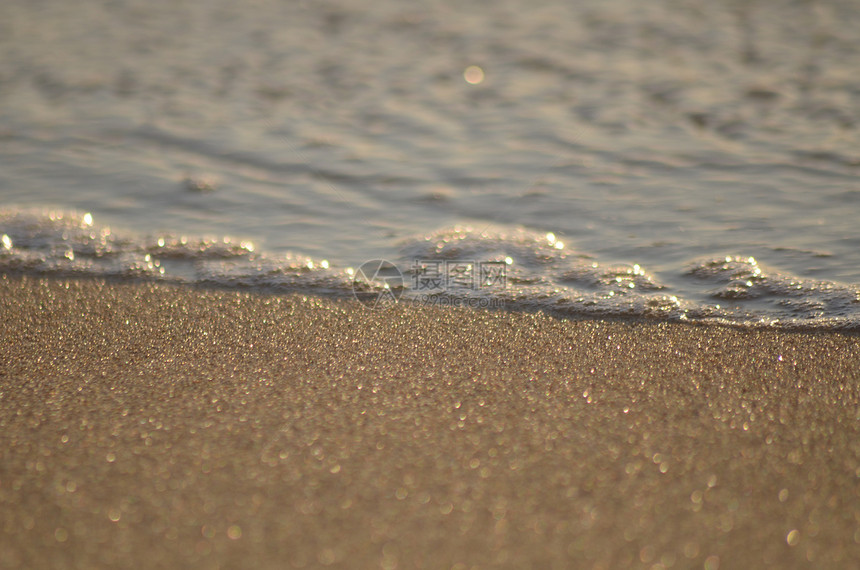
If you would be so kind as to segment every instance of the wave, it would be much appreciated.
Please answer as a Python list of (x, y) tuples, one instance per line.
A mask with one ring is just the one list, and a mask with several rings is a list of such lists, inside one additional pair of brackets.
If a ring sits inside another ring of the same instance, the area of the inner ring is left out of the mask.
[(363, 267), (341, 267), (296, 253), (275, 256), (259, 250), (253, 242), (222, 236), (190, 236), (166, 234), (134, 235), (98, 225), (91, 214), (71, 211), (0, 210), (0, 273), (66, 277), (96, 277), (283, 291), (297, 291), (339, 297), (385, 293), (402, 302), (502, 307), (514, 310), (539, 310), (565, 317), (643, 318), (670, 321), (794, 329), (860, 330), (860, 291), (856, 286), (806, 279), (768, 270), (752, 257), (735, 255), (691, 261), (682, 274), (668, 276), (671, 286), (647, 270), (645, 264), (602, 264), (586, 253), (576, 251), (553, 235), (520, 228), (479, 230), (467, 226), (448, 228), (406, 240), (392, 256), (391, 264), (400, 279), (374, 279)]

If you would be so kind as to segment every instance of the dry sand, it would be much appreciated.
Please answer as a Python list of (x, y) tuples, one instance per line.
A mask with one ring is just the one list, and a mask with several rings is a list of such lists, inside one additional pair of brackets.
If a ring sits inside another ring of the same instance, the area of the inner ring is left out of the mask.
[(855, 336), (819, 333), (799, 334), (662, 324), (559, 320), (539, 315), (398, 307), (380, 313), (350, 302), (174, 287), (0, 277), (0, 566), (11, 568), (289, 568), (293, 567), (396, 568), (850, 568), (860, 561), (860, 346)]

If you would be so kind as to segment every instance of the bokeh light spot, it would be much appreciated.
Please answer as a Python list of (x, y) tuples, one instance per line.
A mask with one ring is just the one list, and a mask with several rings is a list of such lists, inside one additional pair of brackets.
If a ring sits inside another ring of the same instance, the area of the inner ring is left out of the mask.
[(480, 84), (485, 79), (485, 74), (482, 68), (475, 65), (473, 65), (466, 68), (464, 72), (464, 78), (467, 83), (474, 85)]

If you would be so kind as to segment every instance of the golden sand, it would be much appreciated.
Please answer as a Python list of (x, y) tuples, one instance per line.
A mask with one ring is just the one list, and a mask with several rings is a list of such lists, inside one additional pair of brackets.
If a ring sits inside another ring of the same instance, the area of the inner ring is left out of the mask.
[(540, 568), (849, 568), (860, 559), (860, 343), (855, 336), (821, 333), (786, 333), (666, 324), (560, 320), (541, 315), (404, 307), (372, 312), (353, 302), (172, 287), (0, 277), (0, 566), (7, 568)]

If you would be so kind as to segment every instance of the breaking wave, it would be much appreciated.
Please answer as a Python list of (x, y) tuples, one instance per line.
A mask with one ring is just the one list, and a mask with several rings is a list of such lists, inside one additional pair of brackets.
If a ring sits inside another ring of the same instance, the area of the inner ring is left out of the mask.
[[(860, 290), (857, 286), (800, 278), (767, 269), (751, 256), (733, 255), (691, 261), (682, 275), (658, 276), (648, 271), (647, 260), (627, 265), (604, 264), (587, 253), (577, 251), (552, 234), (520, 229), (479, 231), (468, 227), (453, 227), (401, 242), (397, 259), (392, 259), (404, 276), (398, 291), (402, 300), (437, 299), (487, 301), (480, 303), (454, 303), (460, 306), (501, 306), (515, 310), (538, 310), (571, 317), (649, 318), (671, 321), (805, 329), (860, 330)], [(294, 253), (276, 256), (258, 250), (254, 243), (223, 236), (132, 235), (98, 225), (90, 214), (80, 212), (0, 210), (0, 273), (71, 277), (98, 277), (282, 291), (298, 291), (339, 297), (351, 297), (357, 270)], [(432, 287), (426, 287), (428, 271), (436, 278)]]

